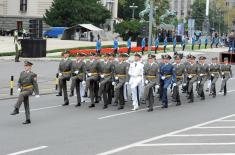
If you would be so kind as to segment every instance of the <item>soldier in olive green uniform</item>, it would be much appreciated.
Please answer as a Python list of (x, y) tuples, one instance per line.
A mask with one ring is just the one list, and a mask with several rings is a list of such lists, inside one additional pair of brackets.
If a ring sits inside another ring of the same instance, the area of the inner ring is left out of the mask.
[(34, 97), (39, 97), (39, 91), (37, 81), (37, 75), (31, 71), (32, 63), (28, 61), (25, 61), (25, 71), (21, 72), (18, 82), (18, 90), (20, 93), (16, 105), (15, 103), (15, 108), (11, 115), (14, 115), (19, 114), (19, 110), (22, 103), (23, 101), (24, 103), (26, 119), (26, 121), (22, 123), (24, 124), (28, 124), (31, 123), (30, 116), (29, 100), (29, 96), (33, 94), (33, 92), (34, 92), (36, 96)]
[(119, 104), (118, 110), (123, 109), (124, 107), (124, 90), (123, 92), (124, 85), (128, 83), (128, 74), (129, 68), (125, 62), (124, 61), (124, 57), (129, 57), (129, 55), (124, 53), (125, 54), (120, 54), (118, 58), (118, 62), (116, 64), (115, 62), (114, 72), (114, 76), (113, 83), (112, 83), (114, 86), (114, 95), (115, 103)]
[[(185, 78), (186, 83), (183, 83), (183, 87), (182, 88), (183, 92), (181, 93), (188, 93), (188, 87), (189, 83), (188, 85), (189, 80), (187, 80), (188, 78), (185, 73), (184, 80)], [(190, 54), (186, 56), (186, 61), (183, 63), (186, 69), (190, 64), (191, 58), (191, 54)]]
[(72, 76), (71, 80), (72, 80), (71, 88), (71, 92), (70, 96), (73, 96), (74, 95), (73, 90), (74, 92), (74, 88), (76, 88), (77, 100), (77, 104), (75, 106), (77, 107), (81, 105), (81, 101), (80, 86), (81, 82), (84, 86), (85, 85), (86, 75), (86, 65), (84, 61), (84, 59), (86, 55), (82, 53), (78, 53), (76, 58), (77, 60), (72, 63)]
[(93, 53), (90, 57), (90, 61), (87, 62), (86, 67), (87, 77), (86, 81), (86, 85), (85, 92), (87, 92), (89, 88), (91, 103), (92, 104), (88, 107), (90, 108), (95, 107), (95, 101), (94, 101), (96, 98), (96, 104), (98, 101), (98, 88), (97, 84), (98, 85), (100, 70), (101, 70), (100, 68), (100, 64), (99, 57), (94, 56), (94, 54)]
[(57, 96), (62, 96), (62, 89), (63, 91), (64, 98), (64, 102), (63, 106), (65, 106), (69, 105), (69, 101), (67, 91), (67, 81), (69, 81), (71, 77), (72, 62), (69, 58), (69, 54), (66, 52), (64, 52), (63, 55), (64, 57), (60, 62), (58, 71), (59, 75), (59, 94), (58, 92)]
[(194, 102), (194, 98), (193, 85), (197, 80), (198, 76), (198, 64), (195, 63), (195, 61), (196, 57), (191, 55), (191, 57), (190, 66), (189, 64), (186, 68), (187, 79), (188, 77), (187, 81), (188, 79), (188, 90), (189, 96), (188, 95), (189, 102), (187, 103), (191, 103)]
[(186, 68), (184, 64), (181, 63), (181, 59), (183, 58), (183, 54), (178, 54), (180, 55), (176, 55), (175, 58), (175, 62), (174, 66), (176, 75), (176, 85), (173, 85), (173, 101), (177, 102), (176, 106), (182, 105), (181, 104), (179, 89), (179, 86), (187, 81), (185, 79), (186, 69), (184, 68)]
[(155, 63), (156, 56), (150, 54), (148, 57), (148, 61), (144, 66), (144, 78), (145, 84), (144, 89), (143, 100), (148, 102), (148, 106), (150, 108), (146, 111), (150, 112), (153, 111), (154, 97), (153, 90), (156, 85), (158, 85), (159, 88), (159, 68), (158, 64)]
[(107, 108), (110, 103), (111, 105), (112, 99), (112, 79), (113, 75), (114, 67), (113, 63), (110, 60), (109, 62), (109, 58), (110, 54), (106, 54), (104, 58), (104, 61), (100, 63), (101, 72), (100, 73), (100, 78), (101, 78), (99, 90), (98, 94), (99, 98), (100, 101), (102, 95), (103, 97), (104, 104), (103, 109), (105, 109)]
[(198, 71), (199, 69), (198, 76), (198, 84), (199, 86), (198, 93), (201, 98), (201, 100), (205, 100), (204, 85), (207, 80), (209, 76), (209, 65), (207, 64), (205, 64), (206, 57), (202, 56), (200, 56), (199, 59), (200, 62), (198, 66)]
[(224, 64), (221, 65), (221, 74), (222, 80), (220, 92), (222, 92), (224, 89), (224, 95), (228, 94), (227, 93), (227, 81), (231, 78), (233, 77), (231, 65), (229, 64), (228, 63), (228, 58), (226, 58), (228, 57), (224, 58)]
[(212, 64), (210, 64), (209, 70), (210, 70), (209, 74), (211, 75), (209, 77), (211, 81), (210, 95), (213, 95), (211, 96), (216, 97), (216, 83), (220, 75), (220, 64), (218, 62), (218, 58), (216, 57), (214, 58), (212, 58)]

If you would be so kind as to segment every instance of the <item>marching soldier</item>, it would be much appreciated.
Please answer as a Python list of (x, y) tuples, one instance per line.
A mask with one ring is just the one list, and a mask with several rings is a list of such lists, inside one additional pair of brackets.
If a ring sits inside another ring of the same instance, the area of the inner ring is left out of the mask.
[(70, 96), (73, 96), (74, 94), (74, 88), (76, 88), (77, 100), (77, 105), (76, 103), (75, 107), (81, 106), (81, 99), (80, 86), (81, 82), (84, 86), (85, 85), (86, 75), (86, 65), (84, 61), (84, 59), (86, 55), (82, 53), (78, 53), (76, 59), (76, 61), (72, 63), (72, 76), (71, 80), (72, 80), (71, 88), (71, 92)]
[(151, 54), (149, 55), (148, 56), (148, 61), (144, 66), (144, 79), (145, 83), (144, 92), (143, 98), (144, 102), (148, 102), (148, 106), (150, 108), (146, 111), (150, 112), (153, 111), (154, 97), (153, 90), (156, 85), (159, 87), (159, 68), (158, 64), (155, 63), (156, 56)]
[(113, 86), (114, 84), (114, 94), (115, 104), (119, 104), (118, 110), (120, 110), (124, 108), (124, 91), (123, 91), (125, 83), (126, 84), (128, 84), (128, 73), (129, 67), (127, 67), (125, 62), (124, 61), (124, 57), (129, 57), (129, 55), (124, 53), (125, 54), (120, 54), (118, 58), (118, 62), (116, 64), (115, 62), (114, 74), (114, 78), (112, 84)]
[(69, 55), (66, 51), (62, 53), (64, 57), (60, 62), (58, 71), (59, 75), (59, 91), (57, 95), (55, 96), (62, 96), (62, 91), (63, 89), (64, 102), (63, 106), (65, 106), (69, 105), (69, 101), (67, 91), (67, 81), (69, 81), (71, 77), (72, 62), (69, 58)]
[(220, 66), (218, 62), (218, 58), (216, 57), (214, 58), (212, 58), (212, 64), (210, 66), (210, 70), (209, 68), (210, 72), (210, 77), (209, 77), (211, 81), (210, 95), (212, 95), (212, 97), (216, 97), (216, 83), (220, 75)]
[[(162, 101), (163, 92), (163, 88), (164, 84), (163, 80), (159, 77), (159, 87), (158, 91), (159, 95), (159, 101)], [(159, 67), (159, 71), (160, 73), (160, 69), (164, 64), (164, 55), (161, 55), (161, 61), (158, 63)]]
[(228, 59), (226, 56), (224, 59), (224, 64), (221, 65), (221, 74), (222, 80), (220, 92), (224, 91), (224, 97), (227, 93), (227, 81), (231, 78), (233, 77), (231, 65), (229, 64), (228, 63)]
[(134, 59), (135, 59), (133, 63), (130, 64), (129, 72), (128, 73), (130, 77), (129, 85), (130, 85), (132, 93), (133, 109), (131, 110), (137, 110), (139, 109), (140, 101), (140, 92), (141, 86), (143, 82), (143, 75), (144, 71), (143, 69), (144, 65), (140, 62), (141, 58), (141, 55), (137, 53), (136, 52)]
[(190, 65), (187, 66), (186, 69), (188, 85), (188, 92), (189, 94), (188, 99), (189, 99), (188, 103), (192, 103), (194, 102), (194, 98), (193, 85), (197, 80), (198, 76), (197, 78), (198, 72), (198, 63), (197, 65), (195, 61), (196, 57), (192, 55), (191, 54)]
[(100, 70), (100, 63), (98, 54), (96, 57), (94, 54), (91, 54), (90, 58), (91, 58), (89, 62), (86, 64), (87, 68), (86, 67), (87, 74), (86, 85), (85, 92), (87, 92), (89, 88), (91, 103), (92, 104), (88, 107), (91, 108), (95, 107), (95, 103), (97, 103), (99, 102), (98, 95), (98, 85)]
[(165, 55), (164, 56), (164, 64), (161, 66), (160, 71), (160, 77), (163, 83), (163, 89), (162, 104), (163, 102), (162, 108), (168, 108), (168, 104), (167, 91), (168, 88), (171, 84), (171, 82), (175, 83), (176, 82), (176, 78), (174, 69), (173, 65), (169, 63), (169, 62), (171, 58), (171, 56), (167, 54)]
[(178, 103), (175, 105), (177, 106), (181, 105), (181, 103), (179, 90), (179, 86), (184, 83), (185, 83), (185, 65), (181, 63), (181, 59), (183, 58), (183, 54), (179, 54), (181, 55), (176, 55), (175, 57), (175, 61), (174, 68), (176, 76), (176, 82), (174, 86), (173, 84), (173, 100)]
[(99, 91), (98, 94), (98, 99), (101, 100), (101, 96), (103, 96), (103, 98), (104, 104), (103, 109), (105, 109), (109, 106), (108, 105), (112, 103), (112, 80), (114, 68), (114, 64), (110, 61), (109, 60), (109, 56), (110, 58), (111, 54), (106, 54), (104, 58), (104, 61), (100, 63), (101, 72), (100, 73), (100, 78), (101, 78)]
[[(187, 80), (188, 78), (186, 74), (184, 75), (184, 79), (186, 79), (185, 83), (183, 83), (183, 88), (182, 86), (183, 93), (188, 93), (188, 90), (189, 80)], [(188, 68), (186, 67), (190, 66), (191, 62), (190, 64), (191, 60), (191, 54), (190, 54), (186, 56), (186, 61), (184, 63), (185, 68)]]
[(206, 57), (202, 56), (200, 56), (199, 59), (200, 62), (198, 66), (198, 72), (199, 70), (198, 75), (199, 75), (198, 78), (198, 84), (199, 86), (198, 93), (201, 98), (201, 100), (205, 100), (204, 85), (208, 78), (209, 70), (209, 65), (207, 64), (205, 64)]
[(24, 63), (25, 71), (21, 72), (18, 82), (18, 90), (20, 93), (16, 105), (15, 103), (15, 108), (11, 115), (14, 115), (19, 114), (19, 110), (22, 103), (24, 102), (24, 107), (25, 109), (26, 121), (22, 123), (24, 124), (31, 124), (30, 115), (29, 98), (33, 93), (34, 92), (36, 96), (35, 96), (36, 98), (40, 97), (39, 95), (39, 91), (37, 81), (37, 75), (31, 71), (31, 70), (33, 63), (29, 62), (30, 61), (25, 61)]

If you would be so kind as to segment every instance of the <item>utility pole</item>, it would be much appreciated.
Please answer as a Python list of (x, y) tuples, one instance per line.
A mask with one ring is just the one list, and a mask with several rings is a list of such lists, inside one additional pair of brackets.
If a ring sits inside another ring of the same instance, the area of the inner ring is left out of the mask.
[(153, 29), (152, 31), (153, 27), (153, 17), (154, 19), (153, 14), (153, 10), (154, 4), (153, 0), (150, 0), (150, 7), (149, 22), (149, 29), (148, 44), (148, 52), (150, 55), (152, 44), (152, 33)]
[(135, 9), (139, 8), (138, 7), (137, 5), (136, 7), (134, 2), (131, 6), (129, 6), (132, 10), (132, 18), (134, 21), (135, 17)]

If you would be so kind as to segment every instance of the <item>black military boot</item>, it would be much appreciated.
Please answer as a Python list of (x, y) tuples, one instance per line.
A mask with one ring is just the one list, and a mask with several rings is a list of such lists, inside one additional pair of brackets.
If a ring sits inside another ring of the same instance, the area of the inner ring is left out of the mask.
[(91, 108), (95, 107), (95, 104), (92, 104), (88, 107)]
[(25, 124), (30, 124), (31, 122), (31, 120), (29, 119), (27, 120), (21, 124), (27, 125)]
[(176, 106), (180, 106), (181, 105), (181, 101), (178, 101), (176, 105)]
[(14, 115), (19, 114), (19, 109), (15, 108), (14, 111), (9, 115)]
[(107, 109), (108, 107), (109, 106), (105, 105), (104, 104), (103, 109)]
[(70, 97), (74, 96), (74, 92), (72, 90), (69, 96)]
[(85, 92), (83, 97), (88, 97), (87, 92)]
[(64, 104), (61, 105), (64, 106), (68, 106), (69, 105), (69, 101), (67, 100), (65, 100)]
[(77, 107), (81, 106), (81, 103), (78, 103), (74, 106)]
[(152, 112), (153, 110), (153, 108), (150, 108), (146, 111), (148, 112)]
[(123, 106), (119, 106), (118, 109), (119, 110), (121, 110), (125, 108)]

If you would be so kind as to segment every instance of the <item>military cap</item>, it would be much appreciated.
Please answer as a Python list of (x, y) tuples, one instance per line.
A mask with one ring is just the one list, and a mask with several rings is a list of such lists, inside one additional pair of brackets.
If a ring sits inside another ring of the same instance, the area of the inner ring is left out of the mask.
[(164, 59), (164, 55), (161, 55), (161, 58)]
[(200, 55), (199, 60), (205, 60), (207, 58), (205, 56), (201, 56)]
[(193, 55), (191, 55), (190, 58), (191, 59), (195, 60), (197, 58)]
[(193, 55), (189, 54), (186, 56), (186, 59), (191, 59), (191, 56)]
[(177, 59), (182, 59), (180, 55), (176, 55), (175, 54), (174, 59), (179, 60)]
[(228, 61), (228, 57), (224, 57), (224, 61)]
[(169, 55), (167, 54), (163, 56), (163, 59), (169, 59), (173, 58)]
[(148, 59), (155, 59), (157, 57), (155, 55), (151, 54), (149, 54), (148, 57)]
[(28, 61), (24, 61), (24, 65), (27, 66), (32, 66), (34, 64)]
[(121, 55), (120, 53), (120, 57), (128, 57), (130, 56), (126, 53), (122, 53)]
[(135, 56), (141, 58), (142, 57), (139, 53), (135, 53), (134, 57)]

